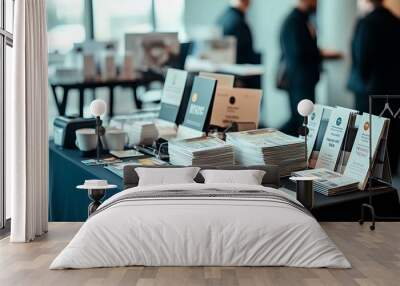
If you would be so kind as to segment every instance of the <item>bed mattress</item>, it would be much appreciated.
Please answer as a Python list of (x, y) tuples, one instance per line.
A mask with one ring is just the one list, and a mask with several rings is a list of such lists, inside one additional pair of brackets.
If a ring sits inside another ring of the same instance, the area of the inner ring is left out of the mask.
[(302, 205), (279, 190), (260, 186), (231, 184), (190, 184), (138, 187), (128, 189), (115, 195), (104, 202), (99, 208), (84, 224), (72, 240), (51, 264), (50, 269), (112, 267), (140, 265), (149, 266), (279, 266), (348, 268), (352, 266), (312, 216)]

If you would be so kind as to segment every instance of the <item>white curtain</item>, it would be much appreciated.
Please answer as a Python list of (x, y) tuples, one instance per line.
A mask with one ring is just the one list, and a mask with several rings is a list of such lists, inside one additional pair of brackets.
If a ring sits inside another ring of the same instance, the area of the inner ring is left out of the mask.
[(13, 58), (14, 62), (12, 91), (12, 96), (6, 99), (6, 187), (11, 189), (11, 233), (10, 242), (27, 242), (32, 240), (46, 232), (48, 227), (48, 167), (47, 100), (48, 86), (47, 63), (47, 41), (45, 0), (15, 0), (14, 39)]

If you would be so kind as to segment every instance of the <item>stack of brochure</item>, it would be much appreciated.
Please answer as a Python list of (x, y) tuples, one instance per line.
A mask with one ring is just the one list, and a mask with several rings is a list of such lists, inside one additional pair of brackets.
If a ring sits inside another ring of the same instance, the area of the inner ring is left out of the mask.
[(231, 166), (234, 165), (234, 152), (232, 146), (217, 138), (213, 137), (200, 137), (196, 138), (179, 140), (171, 140), (168, 147), (169, 151), (170, 161), (171, 165), (181, 165), (185, 166), (196, 165), (198, 166), (203, 165), (209, 165), (217, 167)]
[(288, 176), (294, 171), (301, 170), (306, 168), (305, 151), (305, 141), (299, 138), (287, 135), (275, 129), (261, 129), (257, 130), (227, 133), (226, 142), (234, 146), (235, 156), (237, 164), (246, 166), (253, 165), (262, 165), (266, 164), (277, 165), (279, 168), (281, 176)]
[(129, 141), (129, 145), (151, 145), (158, 137), (158, 131), (154, 123), (150, 122), (143, 121), (139, 121), (131, 125), (128, 131)]
[(326, 196), (332, 196), (341, 194), (357, 190), (357, 188), (359, 181), (339, 173), (322, 168), (317, 169), (312, 169), (295, 172), (293, 174), (294, 177), (313, 177), (317, 178), (313, 182), (313, 190), (322, 194)]

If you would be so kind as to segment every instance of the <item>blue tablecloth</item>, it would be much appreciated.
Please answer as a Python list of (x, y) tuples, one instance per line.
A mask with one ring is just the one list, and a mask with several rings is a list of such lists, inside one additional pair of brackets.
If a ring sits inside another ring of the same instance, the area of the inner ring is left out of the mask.
[[(85, 221), (87, 218), (87, 208), (90, 201), (86, 190), (77, 190), (76, 186), (82, 184), (85, 179), (105, 179), (110, 183), (118, 186), (117, 189), (107, 191), (106, 198), (107, 198), (123, 189), (123, 179), (100, 166), (87, 166), (80, 162), (86, 158), (81, 157), (80, 151), (71, 149), (63, 149), (49, 142), (49, 155), (49, 221)], [(315, 193), (315, 206), (313, 210), (313, 214), (318, 220), (329, 221), (357, 221), (360, 217), (360, 207), (362, 203), (368, 202), (368, 192), (355, 192), (342, 195), (329, 197)], [(393, 187), (388, 187), (383, 189), (372, 191), (374, 206), (378, 214), (384, 216), (400, 216), (400, 207), (397, 192)], [(288, 186), (289, 190), (295, 188), (295, 186)]]
[(106, 194), (107, 198), (123, 189), (123, 179), (100, 166), (87, 166), (80, 162), (87, 158), (82, 158), (79, 150), (69, 149), (63, 149), (57, 146), (51, 141), (49, 143), (49, 221), (60, 221), (77, 222), (84, 221), (88, 218), (87, 208), (90, 201), (86, 190), (77, 190), (76, 186), (82, 184), (87, 179), (105, 179), (110, 183), (118, 186), (118, 189), (108, 190)]

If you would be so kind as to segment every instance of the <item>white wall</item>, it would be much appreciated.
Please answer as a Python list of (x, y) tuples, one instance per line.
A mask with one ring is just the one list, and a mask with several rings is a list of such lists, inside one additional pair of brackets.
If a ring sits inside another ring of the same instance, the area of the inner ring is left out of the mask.
[(184, 22), (186, 27), (188, 26), (209, 25), (213, 25), (220, 14), (222, 13), (229, 3), (229, 0), (186, 0), (185, 5)]
[[(194, 37), (198, 38), (206, 37), (204, 38), (214, 37), (219, 37), (222, 33), (221, 29), (216, 27), (216, 22), (218, 18), (224, 11), (229, 4), (229, 0), (186, 0), (185, 3), (184, 18), (185, 32), (181, 39), (185, 39)], [(197, 30), (201, 27), (201, 31)]]
[(255, 48), (263, 53), (263, 62), (265, 66), (265, 73), (263, 79), (263, 88), (264, 92), (263, 99), (263, 106), (261, 114), (261, 122), (273, 127), (280, 127), (288, 118), (290, 113), (289, 108), (288, 97), (286, 93), (275, 88), (275, 75), (280, 56), (279, 35), (282, 23), (284, 19), (294, 6), (296, 0), (281, 0), (277, 1), (253, 0), (251, 8), (248, 14), (248, 20), (252, 28), (255, 42)]
[(340, 51), (345, 57), (339, 61), (326, 61), (323, 66), (324, 72), (319, 88), (318, 98), (320, 102), (331, 106), (338, 105), (346, 107), (352, 107), (354, 100), (353, 96), (346, 88), (351, 62), (351, 41), (357, 16), (357, 0), (320, 0), (318, 9), (319, 37), (319, 44), (320, 48)]

